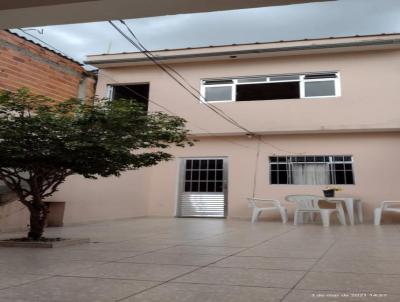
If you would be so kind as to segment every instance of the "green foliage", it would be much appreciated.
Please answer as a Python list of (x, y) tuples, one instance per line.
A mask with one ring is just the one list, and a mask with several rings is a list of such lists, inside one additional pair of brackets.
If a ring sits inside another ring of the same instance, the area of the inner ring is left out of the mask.
[(5, 92), (0, 94), (0, 169), (12, 169), (32, 175), (40, 173), (42, 178), (54, 171), (63, 170), (67, 175), (80, 174), (87, 178), (105, 177), (113, 175), (119, 176), (121, 172), (147, 166), (155, 165), (160, 162), (171, 159), (171, 155), (163, 151), (172, 144), (183, 147), (192, 143), (185, 128), (185, 121), (181, 118), (158, 112), (146, 114), (142, 106), (130, 100), (116, 100), (112, 102), (97, 100), (91, 105), (75, 99), (57, 103), (43, 96), (32, 95), (27, 89), (22, 89), (15, 93)]

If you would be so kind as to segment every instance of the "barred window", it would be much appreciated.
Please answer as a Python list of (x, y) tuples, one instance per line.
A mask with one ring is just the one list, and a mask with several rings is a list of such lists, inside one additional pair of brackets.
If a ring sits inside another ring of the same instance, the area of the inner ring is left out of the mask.
[(330, 185), (334, 184), (343, 185), (350, 185), (354, 184), (353, 162), (353, 157), (348, 155), (344, 156), (328, 155), (321, 155), (317, 156), (274, 156), (269, 158), (270, 162), (270, 184), (287, 184), (310, 185)]

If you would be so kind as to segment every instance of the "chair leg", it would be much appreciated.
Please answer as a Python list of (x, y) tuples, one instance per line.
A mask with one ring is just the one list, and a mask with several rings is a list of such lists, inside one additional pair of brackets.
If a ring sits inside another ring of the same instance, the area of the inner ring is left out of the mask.
[(298, 217), (297, 223), (300, 224), (304, 224), (305, 222), (304, 216), (304, 212), (300, 212), (299, 210), (298, 216), (297, 219)]
[(342, 225), (346, 225), (346, 222), (344, 210), (342, 206), (340, 204), (337, 208), (338, 211), (337, 214), (339, 220)]
[(260, 212), (257, 208), (253, 208), (252, 217), (251, 222), (254, 224), (257, 220), (261, 212), (261, 210)]
[(378, 226), (381, 224), (382, 210), (381, 208), (376, 208), (374, 211), (374, 224)]
[(362, 204), (361, 202), (357, 202), (356, 204), (357, 212), (358, 223), (363, 223), (363, 215)]
[(297, 209), (294, 214), (294, 225), (298, 225), (298, 217), (300, 213)]
[(287, 209), (283, 207), (279, 208), (279, 209), (281, 217), (283, 223), (286, 224), (288, 220), (288, 216)]
[(323, 209), (320, 210), (320, 211), (322, 223), (324, 227), (329, 227), (330, 225), (330, 214), (331, 212), (329, 210), (327, 211)]

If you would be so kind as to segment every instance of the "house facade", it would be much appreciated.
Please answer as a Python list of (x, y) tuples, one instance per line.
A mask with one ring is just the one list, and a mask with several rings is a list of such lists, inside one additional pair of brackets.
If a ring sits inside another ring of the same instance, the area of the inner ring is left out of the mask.
[[(340, 196), (350, 196), (362, 199), (366, 220), (371, 222), (373, 209), (383, 200), (398, 200), (400, 193), (398, 171), (400, 167), (398, 152), (400, 145), (400, 104), (398, 98), (400, 74), (400, 34), (326, 39), (157, 51), (153, 53), (162, 63), (174, 68), (185, 82), (201, 93), (197, 100), (139, 52), (88, 56), (88, 61), (99, 68), (97, 95), (110, 98), (131, 97), (141, 101), (148, 99), (148, 111), (167, 111), (187, 119), (187, 127), (198, 140), (194, 147), (170, 149), (175, 159), (157, 166), (127, 173), (120, 178), (85, 181), (78, 177), (66, 183), (58, 198), (83, 204), (86, 211), (69, 215), (72, 221), (141, 216), (249, 218), (250, 214), (245, 198), (252, 196), (277, 199), (283, 202), (286, 194), (321, 194), (327, 186), (341, 188)], [(210, 106), (234, 119), (244, 130), (211, 111)], [(293, 205), (285, 203), (292, 212)]]
[[(246, 198), (254, 196), (281, 200), (292, 214), (294, 206), (286, 201), (284, 196), (294, 194), (311, 194), (322, 195), (322, 190), (329, 186), (342, 189), (338, 196), (351, 196), (362, 200), (366, 221), (372, 221), (373, 209), (383, 200), (398, 200), (400, 193), (398, 181), (400, 138), (400, 104), (398, 98), (400, 74), (400, 34), (339, 38), (155, 51), (158, 60), (177, 71), (181, 82), (191, 86), (198, 97), (194, 97), (140, 53), (105, 54), (89, 56), (87, 62), (99, 68), (96, 95), (109, 98), (129, 97), (148, 104), (148, 111), (163, 111), (183, 117), (197, 141), (193, 147), (179, 148), (173, 146), (170, 150), (175, 159), (152, 167), (124, 173), (120, 178), (101, 178), (97, 180), (86, 180), (79, 176), (69, 178), (52, 200), (65, 201), (64, 223), (69, 224), (145, 216), (178, 217), (219, 217), (249, 219), (250, 215)], [(215, 113), (210, 107), (234, 120), (230, 122)], [(266, 214), (267, 219), (279, 219), (278, 215)], [(386, 220), (397, 219), (387, 216)]]

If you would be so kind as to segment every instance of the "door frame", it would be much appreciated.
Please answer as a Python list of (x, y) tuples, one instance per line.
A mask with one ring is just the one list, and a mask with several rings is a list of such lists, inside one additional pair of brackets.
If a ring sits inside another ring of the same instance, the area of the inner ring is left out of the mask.
[[(228, 156), (187, 156), (179, 158), (178, 167), (178, 181), (176, 202), (176, 206), (175, 217), (178, 218), (207, 218), (226, 219), (228, 215), (228, 186), (229, 182), (228, 177)], [(180, 196), (183, 192), (184, 185), (185, 179), (185, 166), (186, 160), (194, 160), (211, 159), (223, 159), (223, 182), (224, 204), (224, 213), (223, 217), (198, 217), (180, 216)]]

